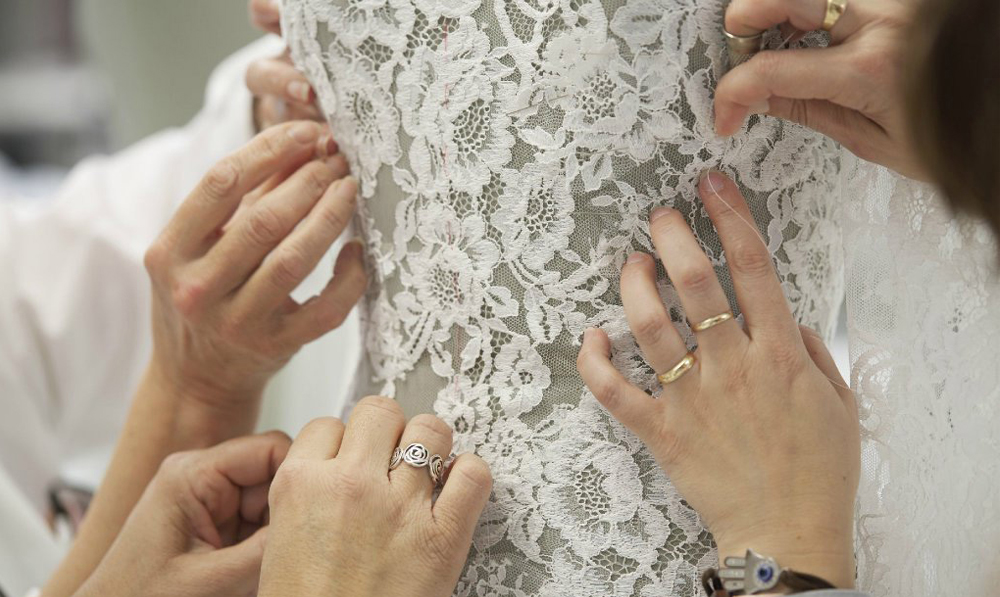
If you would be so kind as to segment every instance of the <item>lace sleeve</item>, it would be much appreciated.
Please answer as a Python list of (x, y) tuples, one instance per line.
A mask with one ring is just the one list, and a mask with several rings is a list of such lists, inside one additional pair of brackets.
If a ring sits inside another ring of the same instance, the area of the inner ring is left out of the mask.
[(881, 168), (864, 163), (846, 154), (844, 170), (849, 198), (844, 211), (845, 258), (853, 387), (858, 394), (863, 426), (863, 468), (856, 527), (860, 587), (876, 596), (937, 594), (947, 586), (950, 594), (988, 594), (995, 591), (996, 578), (984, 575), (977, 565), (1000, 551), (1000, 491), (996, 482), (1000, 468), (1000, 370), (995, 359), (1000, 349), (1000, 285), (997, 278), (997, 246), (986, 226), (952, 216), (938, 195), (927, 186), (902, 179)]

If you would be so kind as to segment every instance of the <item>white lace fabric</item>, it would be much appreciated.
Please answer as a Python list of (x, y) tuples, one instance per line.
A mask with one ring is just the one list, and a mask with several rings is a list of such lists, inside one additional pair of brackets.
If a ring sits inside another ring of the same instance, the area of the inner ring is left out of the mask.
[(863, 463), (856, 531), (860, 587), (879, 597), (996, 594), (1000, 578), (996, 555), (1000, 552), (1000, 370), (1000, 280), (997, 268), (997, 244), (985, 225), (953, 217), (938, 195), (929, 188), (845, 155), (846, 203), (844, 218), (848, 315), (851, 338), (852, 386), (859, 398), (863, 431)]
[[(693, 187), (702, 171), (717, 167), (735, 178), (747, 195), (798, 319), (830, 336), (843, 293), (839, 147), (816, 133), (772, 119), (753, 119), (745, 132), (727, 140), (713, 134), (711, 90), (721, 68), (723, 0), (284, 0), (283, 27), (297, 64), (307, 73), (361, 187), (359, 230), (367, 243), (373, 284), (365, 302), (366, 391), (396, 396), (408, 414), (432, 411), (454, 427), (456, 451), (476, 451), (493, 467), (495, 486), (456, 596), (690, 597), (699, 594), (699, 571), (715, 563), (712, 539), (639, 441), (607, 415), (583, 386), (574, 364), (584, 328), (599, 325), (612, 337), (616, 364), (630, 380), (654, 393), (659, 388), (626, 326), (617, 287), (620, 267), (631, 250), (652, 251), (646, 216), (655, 205), (671, 205), (685, 213), (731, 294), (724, 255)], [(660, 290), (673, 315), (690, 339), (674, 290), (664, 280)]]

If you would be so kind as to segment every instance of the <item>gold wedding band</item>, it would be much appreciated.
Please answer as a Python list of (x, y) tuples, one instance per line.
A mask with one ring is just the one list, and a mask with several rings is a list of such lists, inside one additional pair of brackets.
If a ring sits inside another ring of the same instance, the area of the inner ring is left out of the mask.
[(829, 32), (834, 27), (846, 10), (847, 6), (847, 0), (827, 0), (826, 5), (826, 10), (824, 20), (822, 25), (822, 29)]
[(662, 385), (667, 385), (676, 381), (680, 378), (692, 368), (696, 362), (694, 354), (689, 352), (680, 362), (667, 372), (658, 375), (657, 378)]
[(695, 332), (702, 332), (734, 318), (731, 312), (726, 312), (719, 315), (714, 316), (704, 320), (696, 324), (692, 325), (692, 330)]

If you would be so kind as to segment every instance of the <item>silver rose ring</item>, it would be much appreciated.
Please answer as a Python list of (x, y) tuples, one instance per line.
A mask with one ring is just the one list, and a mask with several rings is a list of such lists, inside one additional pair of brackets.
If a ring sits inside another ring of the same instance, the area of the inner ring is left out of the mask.
[(397, 447), (394, 451), (389, 463), (389, 470), (392, 471), (399, 467), (401, 463), (405, 463), (415, 468), (420, 468), (427, 467), (430, 476), (435, 486), (440, 485), (443, 479), (444, 463), (443, 459), (437, 454), (431, 455), (428, 450), (423, 444), (417, 443), (411, 443), (404, 449)]

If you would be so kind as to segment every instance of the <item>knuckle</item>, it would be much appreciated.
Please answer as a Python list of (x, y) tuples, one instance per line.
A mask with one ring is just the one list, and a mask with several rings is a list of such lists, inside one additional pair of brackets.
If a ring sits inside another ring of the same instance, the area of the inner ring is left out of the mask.
[(342, 467), (334, 470), (330, 476), (331, 493), (334, 500), (349, 504), (361, 503), (368, 495), (371, 489), (370, 480), (356, 468), (348, 470)]
[(306, 424), (303, 428), (303, 434), (307, 431), (311, 432), (316, 431), (343, 431), (344, 427), (342, 420), (336, 417), (319, 417)]
[(266, 205), (257, 204), (246, 223), (246, 235), (250, 243), (256, 246), (271, 246), (281, 238), (285, 232), (282, 220), (278, 213), (272, 208)]
[(753, 241), (738, 243), (728, 255), (728, 261), (730, 268), (736, 270), (737, 274), (747, 277), (761, 277), (769, 275), (775, 270), (770, 255), (762, 244)]
[(789, 343), (783, 343), (770, 347), (768, 352), (771, 363), (775, 371), (787, 374), (794, 374), (801, 370), (805, 363), (806, 356), (796, 346)]
[(449, 563), (464, 553), (460, 540), (462, 536), (460, 523), (450, 515), (436, 517), (436, 523), (421, 525), (419, 533), (422, 557), (431, 565), (439, 565), (443, 563)]
[(170, 453), (161, 462), (159, 468), (159, 473), (162, 477), (171, 478), (175, 478), (189, 468), (195, 455), (191, 451)]
[(681, 267), (675, 281), (677, 286), (683, 288), (688, 292), (694, 294), (703, 294), (709, 292), (717, 282), (716, 273), (709, 263), (705, 263), (687, 264)]
[(645, 343), (654, 345), (659, 343), (664, 337), (669, 323), (664, 315), (657, 313), (649, 313), (636, 317), (631, 329), (636, 337)]
[(276, 160), (282, 155), (285, 145), (281, 140), (289, 138), (287, 134), (283, 131), (268, 131), (257, 137), (253, 145), (253, 151), (259, 159), (269, 162)]
[(310, 273), (312, 264), (300, 248), (294, 245), (281, 248), (275, 257), (272, 273), (272, 282), (279, 288), (295, 287)]
[(391, 417), (398, 420), (404, 420), (405, 418), (402, 408), (396, 400), (382, 396), (369, 396), (362, 399), (355, 408), (355, 411), (362, 410), (369, 410), (381, 416)]
[(591, 391), (598, 400), (600, 402), (612, 412), (615, 412), (621, 403), (622, 399), (622, 393), (621, 382), (608, 374), (600, 375), (589, 384)]
[(492, 472), (488, 464), (480, 457), (471, 454), (463, 457), (461, 461), (453, 468), (452, 475), (458, 475), (467, 483), (488, 491), (491, 487), (493, 482)]
[(346, 212), (341, 206), (335, 205), (325, 205), (319, 210), (318, 214), (323, 224), (327, 229), (338, 232), (346, 228), (349, 222), (349, 217)]
[(171, 301), (176, 311), (186, 318), (193, 318), (201, 311), (205, 303), (208, 292), (207, 285), (197, 280), (185, 280), (176, 282), (171, 293)]
[(203, 180), (202, 188), (209, 197), (215, 199), (223, 197), (227, 195), (236, 187), (239, 176), (239, 169), (233, 158), (227, 158), (210, 169)]
[(302, 460), (285, 460), (278, 469), (271, 483), (269, 491), (269, 503), (272, 508), (278, 506), (297, 495), (301, 492), (302, 483), (310, 480), (310, 473), (306, 470), (308, 463)]
[(424, 437), (428, 435), (438, 442), (450, 445), (452, 441), (452, 428), (443, 421), (434, 415), (426, 414), (420, 414), (411, 419), (409, 424), (417, 437)]
[(333, 177), (332, 171), (324, 164), (314, 162), (303, 168), (303, 184), (306, 188), (306, 191), (313, 197), (319, 197), (329, 187)]
[(152, 278), (157, 279), (159, 276), (167, 267), (170, 250), (165, 240), (161, 237), (153, 242), (148, 248), (144, 255), (143, 263), (146, 270)]
[(665, 425), (661, 425), (657, 433), (657, 457), (663, 464), (668, 466), (681, 461), (684, 456), (684, 449), (685, 445), (681, 436), (671, 427)]

